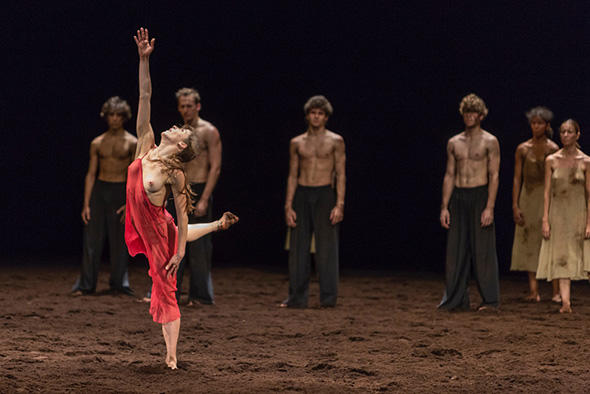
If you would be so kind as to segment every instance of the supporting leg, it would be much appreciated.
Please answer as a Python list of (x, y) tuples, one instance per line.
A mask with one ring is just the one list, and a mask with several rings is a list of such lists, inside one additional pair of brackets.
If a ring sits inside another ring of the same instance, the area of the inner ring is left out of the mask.
[(553, 290), (552, 295), (552, 301), (557, 303), (561, 303), (562, 301), (562, 299), (560, 293), (559, 279), (554, 279), (552, 282), (552, 286)]
[(177, 357), (176, 353), (177, 349), (177, 344), (179, 336), (180, 322), (180, 318), (168, 323), (162, 324), (162, 328), (163, 334), (166, 344), (167, 353), (166, 358), (166, 363), (169, 368), (174, 370), (177, 369)]
[(571, 280), (568, 278), (559, 278), (559, 288), (561, 296), (562, 302), (562, 306), (559, 311), (561, 313), (571, 313), (572, 311), (571, 305), (570, 294)]
[(524, 298), (526, 301), (539, 302), (540, 302), (540, 296), (538, 290), (538, 282), (536, 278), (536, 272), (528, 272), (528, 279), (530, 292), (528, 296)]

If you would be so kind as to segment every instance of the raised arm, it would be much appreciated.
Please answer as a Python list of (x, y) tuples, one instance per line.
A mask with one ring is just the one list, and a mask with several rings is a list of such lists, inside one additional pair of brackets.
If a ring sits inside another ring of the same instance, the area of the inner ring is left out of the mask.
[(330, 214), (330, 220), (333, 226), (343, 220), (343, 215), (345, 192), (346, 183), (345, 164), (346, 159), (345, 150), (345, 144), (342, 137), (337, 137), (334, 155), (335, 167), (337, 200), (335, 205)]
[(220, 136), (218, 130), (213, 126), (206, 134), (208, 148), (209, 150), (209, 165), (210, 165), (206, 182), (204, 189), (195, 208), (195, 216), (205, 216), (207, 211), (209, 199), (217, 183), (220, 174), (222, 155), (222, 146)]
[(287, 185), (285, 207), (285, 218), (287, 226), (294, 228), (296, 225), (296, 214), (293, 209), (292, 204), (297, 184), (297, 180), (299, 168), (299, 159), (297, 151), (297, 142), (293, 138), (290, 143), (289, 152), (289, 171), (287, 181)]
[(525, 219), (520, 209), (519, 204), (519, 198), (521, 190), (522, 180), (522, 172), (523, 158), (526, 151), (526, 147), (522, 144), (517, 147), (515, 155), (515, 166), (513, 180), (512, 202), (513, 218), (514, 222), (518, 225), (523, 226), (525, 223)]
[(440, 222), (442, 227), (449, 229), (450, 223), (450, 214), (448, 208), (449, 201), (453, 191), (455, 182), (456, 162), (453, 150), (453, 144), (450, 139), (447, 145), (447, 161), (442, 190), (442, 198), (440, 218)]
[(155, 38), (149, 39), (149, 34), (147, 29), (141, 28), (134, 37), (138, 49), (139, 61), (139, 101), (136, 130), (138, 137), (137, 145), (135, 154), (135, 158), (141, 156), (149, 151), (153, 146), (155, 140), (153, 130), (150, 123), (151, 103), (150, 104), (152, 90), (149, 66), (149, 57), (153, 51), (155, 42)]
[(484, 227), (491, 225), (494, 219), (494, 209), (499, 183), (500, 152), (499, 144), (496, 137), (492, 137), (489, 143), (488, 152), (488, 198), (486, 206), (481, 215), (481, 226)]
[(554, 159), (551, 155), (545, 159), (545, 169), (544, 192), (544, 203), (543, 207), (542, 228), (542, 234), (545, 239), (550, 239), (550, 233), (549, 212), (551, 195), (550, 190), (551, 190), (551, 186), (552, 166)]

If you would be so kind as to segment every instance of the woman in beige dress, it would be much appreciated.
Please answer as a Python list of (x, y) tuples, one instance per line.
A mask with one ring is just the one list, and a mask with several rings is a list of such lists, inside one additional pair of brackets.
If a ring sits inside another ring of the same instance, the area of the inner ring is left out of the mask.
[(559, 284), (562, 303), (559, 313), (568, 313), (572, 311), (571, 307), (570, 292), (571, 280), (582, 280), (588, 277), (587, 271), (590, 271), (590, 217), (588, 208), (590, 192), (590, 158), (581, 151), (577, 142), (580, 135), (579, 123), (569, 118), (559, 127), (560, 137), (563, 147), (555, 153), (547, 157), (545, 164), (544, 202), (542, 224), (543, 239), (539, 255), (539, 263), (537, 273), (537, 279), (559, 279)]
[[(539, 252), (542, 239), (541, 227), (543, 214), (544, 170), (544, 162), (546, 157), (558, 150), (557, 144), (551, 140), (553, 133), (550, 123), (553, 118), (553, 113), (545, 107), (534, 107), (526, 113), (533, 137), (517, 146), (515, 157), (515, 166), (513, 184), (513, 217), (515, 224), (515, 233), (512, 252), (511, 271), (528, 271), (529, 294), (524, 300), (540, 302), (540, 298), (536, 276)], [(559, 293), (558, 280), (553, 280), (553, 301), (561, 302)]]

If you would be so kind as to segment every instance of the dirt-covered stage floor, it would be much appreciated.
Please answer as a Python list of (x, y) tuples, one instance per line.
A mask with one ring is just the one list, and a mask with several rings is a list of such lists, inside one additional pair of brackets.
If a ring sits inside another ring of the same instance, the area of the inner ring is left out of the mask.
[[(77, 274), (77, 267), (46, 262), (42, 265), (5, 265), (0, 268), (0, 384), (1, 392), (127, 392), (131, 393), (220, 392), (586, 392), (590, 386), (590, 284), (578, 281), (573, 288), (573, 315), (557, 314), (558, 306), (548, 301), (550, 287), (544, 282), (541, 287), (545, 300), (538, 304), (518, 301), (525, 295), (526, 278), (511, 276), (501, 281), (502, 306), (499, 312), (450, 313), (437, 311), (435, 307), (442, 293), (442, 278), (435, 275), (343, 272), (339, 306), (333, 309), (318, 309), (318, 281), (312, 282), (310, 308), (306, 310), (287, 310), (276, 307), (288, 291), (286, 273), (244, 268), (221, 268), (213, 271), (217, 306), (181, 307), (182, 319), (179, 347), (179, 371), (168, 370), (164, 363), (165, 349), (160, 326), (151, 321), (147, 305), (129, 296), (108, 294), (108, 266), (101, 271), (97, 295), (75, 298), (67, 294)], [(130, 283), (139, 295), (149, 288), (145, 269), (136, 264), (130, 268)]]

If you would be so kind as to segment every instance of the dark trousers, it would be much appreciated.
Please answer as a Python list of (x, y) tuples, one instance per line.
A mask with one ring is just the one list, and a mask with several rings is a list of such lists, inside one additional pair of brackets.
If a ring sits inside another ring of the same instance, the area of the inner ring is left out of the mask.
[[(212, 242), (211, 233), (195, 241), (187, 243), (185, 256), (181, 262), (177, 274), (177, 299), (180, 300), (183, 277), (187, 264), (191, 273), (189, 281), (189, 300), (195, 300), (203, 304), (214, 304), (213, 286), (211, 274), (212, 248)], [(212, 221), (212, 197), (208, 202), (208, 207), (206, 215), (199, 217), (189, 213), (189, 224), (200, 223), (207, 223)], [(202, 193), (205, 187), (205, 183), (192, 183), (191, 186), (193, 192), (197, 194), (197, 200)], [(176, 209), (172, 198), (167, 204), (167, 208), (176, 221)]]
[(482, 305), (497, 306), (499, 302), (499, 285), (498, 264), (496, 251), (495, 228), (494, 224), (486, 227), (481, 227), (481, 215), (487, 203), (488, 195), (487, 186), (472, 188), (455, 188), (451, 197), (449, 205), (450, 219), (450, 228), (448, 232), (446, 256), (446, 289), (439, 308), (452, 309), (470, 309), (468, 285), (472, 273), (474, 277), (480, 294), (482, 298)]
[(108, 237), (111, 265), (110, 288), (115, 290), (128, 289), (129, 283), (127, 270), (129, 257), (124, 238), (124, 225), (120, 220), (122, 215), (115, 212), (126, 202), (126, 182), (105, 182), (97, 179), (93, 188), (90, 203), (90, 213), (91, 217), (88, 223), (84, 228), (83, 241), (83, 255), (80, 275), (73, 287), (72, 291), (79, 290), (90, 293), (95, 291), (98, 277), (98, 273), (105, 241)]
[(329, 216), (336, 203), (336, 195), (331, 186), (310, 187), (298, 185), (296, 189), (292, 205), (296, 215), (296, 227), (291, 230), (289, 257), (289, 297), (285, 302), (290, 307), (307, 307), (308, 300), (311, 258), (310, 247), (312, 235), (315, 232), (316, 246), (315, 262), (319, 277), (321, 306), (335, 306), (337, 300), (339, 268), (339, 225), (331, 225)]

